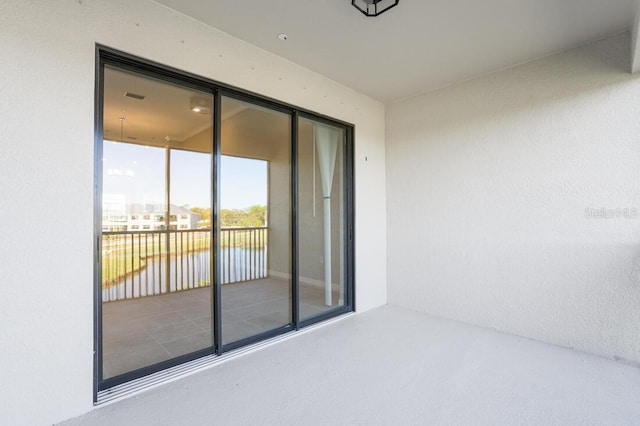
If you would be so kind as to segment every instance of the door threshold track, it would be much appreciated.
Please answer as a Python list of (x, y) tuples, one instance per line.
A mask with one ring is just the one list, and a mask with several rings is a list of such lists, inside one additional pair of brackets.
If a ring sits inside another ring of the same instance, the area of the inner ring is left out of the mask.
[(103, 406), (127, 398), (163, 384), (178, 380), (203, 370), (237, 358), (263, 348), (337, 322), (356, 314), (351, 312), (307, 327), (301, 330), (288, 333), (250, 345), (230, 351), (221, 355), (209, 355), (130, 381), (98, 392), (95, 406)]

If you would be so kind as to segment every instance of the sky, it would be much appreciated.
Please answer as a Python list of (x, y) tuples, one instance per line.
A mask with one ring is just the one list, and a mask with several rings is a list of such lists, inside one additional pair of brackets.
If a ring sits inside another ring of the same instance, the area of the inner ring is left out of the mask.
[[(165, 149), (140, 145), (105, 141), (103, 152), (103, 194), (124, 194), (126, 204), (163, 204), (165, 200), (166, 173), (165, 168)], [(238, 157), (222, 156), (221, 169), (221, 206), (225, 209), (240, 209), (255, 205), (267, 205), (268, 180), (267, 176), (268, 162), (261, 160), (247, 159)], [(209, 207), (211, 188), (210, 155), (187, 151), (171, 150), (171, 203), (178, 206)]]

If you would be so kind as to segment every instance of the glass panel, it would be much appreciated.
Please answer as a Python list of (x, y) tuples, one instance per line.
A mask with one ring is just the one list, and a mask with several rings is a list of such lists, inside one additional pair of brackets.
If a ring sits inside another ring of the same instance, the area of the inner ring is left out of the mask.
[(222, 120), (221, 203), (221, 225), (219, 258), (222, 290), (222, 328), (223, 344), (230, 343), (284, 326), (292, 322), (291, 305), (291, 195), (290, 116), (228, 98), (222, 98)]
[(298, 156), (299, 236), (299, 250), (300, 320), (302, 321), (335, 308), (345, 305), (345, 259), (344, 230), (345, 216), (344, 193), (344, 175), (345, 141), (344, 130), (302, 118), (299, 122)]
[(211, 321), (212, 304), (210, 247), (211, 243), (211, 197), (212, 97), (208, 94), (190, 90), (131, 73), (105, 67), (104, 90), (104, 112), (102, 238), (102, 331), (103, 379), (107, 379), (212, 346)]

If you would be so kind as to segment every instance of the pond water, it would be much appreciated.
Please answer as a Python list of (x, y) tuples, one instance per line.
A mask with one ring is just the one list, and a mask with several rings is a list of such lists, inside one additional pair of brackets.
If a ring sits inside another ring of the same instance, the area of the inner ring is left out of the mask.
[[(209, 251), (200, 251), (180, 256), (172, 256), (168, 263), (165, 256), (149, 257), (145, 266), (138, 271), (124, 278), (116, 284), (102, 290), (102, 302), (128, 299), (167, 293), (194, 288), (203, 287), (211, 285), (211, 257)], [(226, 284), (267, 277), (267, 254), (265, 249), (224, 248), (220, 252), (219, 261), (221, 266), (220, 275), (222, 284)]]

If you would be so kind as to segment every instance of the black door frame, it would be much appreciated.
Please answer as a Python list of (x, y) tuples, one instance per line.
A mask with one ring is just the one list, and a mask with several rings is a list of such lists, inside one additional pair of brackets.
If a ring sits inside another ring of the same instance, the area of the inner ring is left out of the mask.
[[(94, 139), (94, 350), (94, 402), (97, 401), (98, 393), (120, 384), (208, 355), (217, 355), (314, 324), (355, 310), (355, 270), (354, 149), (355, 125), (245, 90), (150, 61), (101, 45), (96, 45)], [(211, 269), (215, 282), (211, 285), (213, 300), (213, 346), (104, 380), (102, 373), (102, 303), (101, 280), (102, 165), (104, 80), (105, 65), (192, 89), (210, 93), (214, 98), (212, 173), (212, 243)], [(221, 103), (222, 95), (287, 114), (291, 117), (291, 264), (292, 316), (289, 324), (222, 346), (222, 326), (220, 273), (218, 266), (219, 237), (220, 227), (218, 215), (221, 148)], [(346, 286), (344, 304), (321, 314), (301, 321), (299, 311), (299, 279), (298, 176), (298, 126), (300, 118), (321, 122), (343, 130), (345, 135), (344, 157), (345, 187), (343, 202), (345, 206), (344, 239), (346, 261), (344, 275)]]

